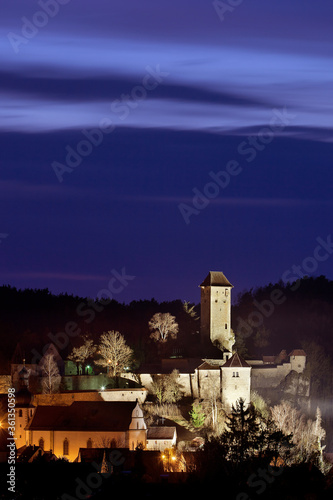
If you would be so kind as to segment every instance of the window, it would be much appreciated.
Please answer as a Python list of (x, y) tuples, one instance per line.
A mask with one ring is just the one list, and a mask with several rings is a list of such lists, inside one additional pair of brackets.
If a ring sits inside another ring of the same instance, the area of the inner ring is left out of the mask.
[(65, 438), (65, 440), (63, 442), (63, 455), (69, 455), (69, 443), (67, 438)]
[(39, 446), (43, 451), (44, 449), (44, 439), (41, 437), (39, 440)]
[(229, 294), (229, 290), (227, 288), (225, 291), (225, 295), (227, 298)]
[(92, 440), (90, 437), (87, 441), (87, 448), (92, 448)]
[(22, 409), (19, 409), (19, 417), (22, 417), (23, 413), (22, 414)]
[(225, 329), (229, 328), (228, 327), (227, 323), (225, 323)]
[(233, 375), (231, 376), (235, 377), (239, 377), (239, 372), (233, 372)]

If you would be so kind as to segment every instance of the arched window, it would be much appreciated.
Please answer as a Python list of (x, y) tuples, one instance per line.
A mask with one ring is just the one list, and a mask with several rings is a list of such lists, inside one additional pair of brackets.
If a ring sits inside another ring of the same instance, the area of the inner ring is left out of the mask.
[(23, 414), (22, 409), (19, 409), (19, 417), (22, 417)]
[(39, 440), (39, 446), (43, 451), (44, 449), (44, 439), (41, 437)]
[(92, 440), (90, 437), (87, 441), (87, 448), (92, 448)]
[(63, 442), (63, 455), (69, 455), (69, 443), (67, 438), (65, 438)]

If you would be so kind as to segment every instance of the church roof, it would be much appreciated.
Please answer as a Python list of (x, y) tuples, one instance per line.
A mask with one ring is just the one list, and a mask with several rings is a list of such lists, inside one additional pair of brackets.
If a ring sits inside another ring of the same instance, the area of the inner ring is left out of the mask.
[(45, 430), (90, 431), (127, 431), (131, 422), (132, 416), (132, 412), (136, 405), (136, 402), (118, 402), (96, 401), (75, 401), (69, 406), (38, 406), (32, 419), (28, 426), (29, 430)]
[(167, 440), (168, 439), (173, 439), (175, 435), (176, 430), (176, 426), (167, 427), (169, 426), (154, 426), (156, 427), (152, 427), (148, 428), (147, 437), (147, 439), (155, 439), (153, 440), (163, 439)]
[(223, 273), (223, 272), (210, 271), (200, 286), (224, 286), (233, 287), (233, 286), (228, 280)]
[(231, 358), (226, 361), (226, 362), (222, 367), (222, 368), (227, 367), (250, 367), (250, 365), (236, 352)]

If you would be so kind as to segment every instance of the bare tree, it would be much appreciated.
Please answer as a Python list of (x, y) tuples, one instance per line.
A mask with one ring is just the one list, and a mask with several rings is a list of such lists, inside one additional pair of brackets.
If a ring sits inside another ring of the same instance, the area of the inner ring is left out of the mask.
[(150, 390), (160, 405), (163, 403), (175, 403), (182, 398), (181, 386), (178, 381), (179, 377), (179, 373), (178, 370), (174, 370), (169, 374), (165, 374), (157, 375), (153, 376), (153, 380), (151, 385)]
[(199, 320), (199, 316), (198, 318), (197, 313), (195, 310), (195, 304), (192, 304), (188, 301), (184, 301), (183, 304), (183, 308), (186, 313), (192, 318), (195, 320)]
[(152, 338), (156, 341), (163, 343), (167, 341), (168, 337), (176, 338), (179, 330), (179, 328), (174, 316), (169, 313), (156, 313), (151, 319), (148, 324), (149, 328), (152, 332), (150, 336)]
[(289, 463), (315, 462), (323, 472), (324, 471), (323, 454), (323, 449), (322, 442), (325, 437), (325, 431), (322, 427), (320, 408), (317, 409), (316, 418), (315, 420), (308, 419), (295, 408), (291, 406), (290, 402), (283, 401), (280, 405), (276, 405), (271, 409), (272, 419), (279, 430), (285, 435), (292, 435), (292, 442), (294, 446), (293, 450), (289, 458)]
[(44, 358), (41, 366), (42, 370), (42, 385), (43, 393), (51, 394), (58, 391), (61, 380), (61, 377), (59, 371), (58, 366), (53, 355), (48, 353)]
[(84, 344), (78, 347), (74, 347), (72, 351), (68, 357), (68, 359), (73, 361), (76, 363), (77, 367), (77, 372), (78, 370), (80, 365), (83, 365), (87, 359), (93, 355), (96, 350), (96, 346), (93, 344), (93, 340), (91, 339), (86, 335), (83, 338)]
[(109, 376), (114, 377), (119, 376), (130, 362), (134, 351), (127, 345), (124, 337), (118, 332), (110, 331), (101, 335), (97, 351), (101, 358), (96, 363), (107, 368)]
[(204, 398), (202, 404), (204, 410), (206, 414), (206, 424), (210, 425), (214, 434), (219, 435), (221, 434), (224, 428), (224, 413), (222, 410), (222, 405), (220, 397), (220, 380), (209, 373), (205, 380), (204, 389)]

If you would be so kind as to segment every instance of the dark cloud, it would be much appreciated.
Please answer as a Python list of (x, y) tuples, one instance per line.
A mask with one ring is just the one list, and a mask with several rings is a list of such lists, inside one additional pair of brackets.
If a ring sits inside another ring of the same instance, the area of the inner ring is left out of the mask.
[[(0, 77), (2, 120), (0, 138), (1, 170), (0, 233), (7, 235), (0, 244), (0, 268), (2, 282), (22, 287), (47, 287), (56, 292), (64, 291), (93, 296), (108, 282), (112, 268), (137, 276), (118, 300), (147, 298), (199, 300), (197, 287), (209, 270), (224, 270), (237, 290), (279, 279), (284, 271), (313, 253), (317, 237), (326, 238), (331, 232), (333, 174), (332, 167), (332, 57), (331, 53), (333, 4), (329, 2), (246, 0), (227, 13), (223, 22), (210, 1), (182, 0), (175, 4), (165, 1), (71, 0), (15, 53), (8, 39), (8, 32), (21, 34), (23, 15), (32, 21), (41, 4), (37, 2), (3, 0), (1, 24), (3, 59)], [(110, 104), (142, 82), (148, 64), (169, 74), (123, 121), (111, 114)], [(92, 131), (103, 117), (112, 118), (116, 127), (75, 166), (64, 173), (61, 184), (52, 166), (55, 161), (66, 166), (68, 151), (77, 152), (85, 136), (82, 131)], [(267, 128), (276, 114), (284, 111), (295, 117), (269, 135)], [(239, 174), (230, 175), (225, 186), (211, 182), (218, 177), (226, 179), (229, 162), (237, 162)], [(317, 272), (332, 277), (330, 260), (321, 263)], [(182, 203), (193, 209), (188, 225), (178, 205)]]

